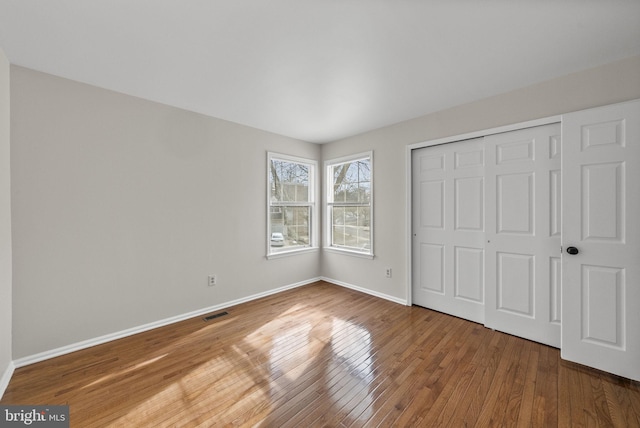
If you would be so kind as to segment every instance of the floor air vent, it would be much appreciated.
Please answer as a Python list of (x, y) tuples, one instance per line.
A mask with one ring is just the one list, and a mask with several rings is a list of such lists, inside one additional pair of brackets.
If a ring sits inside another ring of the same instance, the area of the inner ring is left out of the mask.
[(228, 315), (228, 312), (224, 311), (219, 313), (207, 316), (202, 319), (205, 321), (209, 321), (222, 316)]

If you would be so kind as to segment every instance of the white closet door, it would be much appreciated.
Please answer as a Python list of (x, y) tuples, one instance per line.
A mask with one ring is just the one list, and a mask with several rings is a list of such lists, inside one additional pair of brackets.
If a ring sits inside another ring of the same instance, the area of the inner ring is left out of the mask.
[(563, 183), (563, 246), (565, 250), (562, 259), (563, 281), (562, 302), (562, 358), (640, 381), (640, 101), (636, 101), (563, 115), (562, 124), (563, 146), (562, 157)]
[(486, 279), (485, 325), (491, 328), (560, 348), (560, 307), (561, 229), (560, 124), (552, 124), (485, 137), (486, 221), (486, 241), (485, 245)]
[(415, 304), (481, 323), (484, 319), (484, 253), (483, 249), (484, 233), (484, 196), (483, 147), (481, 138), (415, 150), (412, 155), (413, 191), (413, 270), (412, 299)]

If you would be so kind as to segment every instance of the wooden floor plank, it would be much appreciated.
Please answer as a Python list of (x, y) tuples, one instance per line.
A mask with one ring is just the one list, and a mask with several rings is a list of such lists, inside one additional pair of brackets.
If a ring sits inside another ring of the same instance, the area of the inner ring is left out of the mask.
[(510, 388), (504, 388), (505, 393), (504, 398), (500, 400), (506, 402), (507, 407), (504, 413), (500, 426), (516, 426), (518, 421), (519, 414), (523, 400), (524, 386), (526, 381), (527, 365), (530, 361), (529, 356), (532, 351), (532, 347), (536, 344), (528, 341), (523, 343), (519, 348), (520, 354), (514, 367), (513, 380), (510, 384)]
[(69, 404), (72, 426), (87, 427), (134, 426), (172, 427), (249, 426), (276, 427), (323, 426), (337, 427), (438, 426), (464, 427), (507, 426), (538, 427), (593, 426), (640, 427), (640, 384), (566, 361), (560, 361), (559, 350), (490, 330), (473, 323), (418, 307), (407, 307), (320, 281), (316, 283), (225, 309), (229, 314), (208, 322), (195, 318), (17, 369), (0, 404)]
[(485, 396), (477, 422), (478, 426), (497, 426), (503, 420), (507, 407), (506, 397), (511, 384), (515, 379), (516, 372), (515, 368), (517, 364), (521, 349), (525, 343), (519, 343), (519, 339), (509, 336), (500, 356), (497, 367), (489, 372), (491, 379), (491, 383)]
[(530, 426), (533, 419), (534, 412), (535, 394), (535, 388), (539, 379), (538, 376), (539, 366), (538, 368), (539, 354), (538, 347), (530, 344), (529, 358), (526, 367), (527, 371), (524, 377), (524, 384), (522, 393), (518, 418), (516, 426), (524, 428)]
[(536, 375), (536, 381), (534, 393), (534, 402), (531, 426), (558, 426), (558, 370), (559, 350), (549, 347), (541, 347), (537, 349), (539, 354), (538, 369)]
[(633, 426), (640, 427), (640, 388), (638, 384), (627, 380), (622, 380), (614, 376), (602, 375), (603, 387), (612, 421), (614, 427), (629, 427)]

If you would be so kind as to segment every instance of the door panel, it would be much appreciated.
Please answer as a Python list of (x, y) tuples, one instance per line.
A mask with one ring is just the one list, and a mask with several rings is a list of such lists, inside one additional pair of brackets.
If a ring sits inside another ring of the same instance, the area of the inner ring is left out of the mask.
[(421, 226), (425, 228), (440, 229), (444, 229), (444, 180), (432, 180), (421, 182), (421, 191), (422, 221)]
[(466, 299), (477, 303), (482, 304), (483, 294), (484, 264), (484, 254), (483, 249), (459, 247), (455, 247), (455, 297), (462, 299)]
[(475, 139), (446, 145), (430, 147), (414, 151), (412, 155), (413, 187), (413, 276), (412, 299), (413, 303), (477, 322), (483, 322), (484, 318), (484, 184), (483, 171), (484, 157), (482, 139)]
[(485, 137), (486, 223), (485, 264), (485, 326), (560, 348), (560, 272), (561, 196), (560, 153), (561, 141), (559, 123), (520, 130)]
[(621, 242), (623, 234), (622, 208), (621, 204), (624, 197), (622, 191), (625, 186), (624, 165), (621, 161), (613, 163), (601, 163), (581, 166), (583, 203), (582, 208), (583, 229), (582, 240)]
[(460, 230), (475, 231), (482, 232), (484, 225), (484, 202), (483, 198), (484, 188), (484, 181), (482, 177), (465, 178), (455, 179), (455, 229)]
[(635, 101), (563, 115), (562, 179), (563, 195), (562, 214), (563, 228), (562, 233), (563, 247), (576, 247), (579, 252), (573, 256), (565, 252), (562, 257), (562, 358), (640, 381), (640, 195), (640, 101)]
[(561, 208), (562, 204), (561, 195), (561, 170), (551, 170), (549, 182), (550, 186), (550, 205), (549, 209), (550, 223), (550, 236), (556, 237), (560, 238), (562, 229), (561, 226)]
[(534, 140), (530, 139), (517, 140), (513, 141), (509, 136), (506, 142), (496, 143), (496, 165), (502, 165), (518, 161), (533, 161), (534, 159), (533, 155), (534, 147)]
[(444, 286), (444, 246), (435, 244), (421, 243), (420, 248), (420, 256), (422, 268), (420, 272), (420, 284), (422, 291), (429, 291), (444, 294), (445, 291)]
[(533, 309), (535, 266), (534, 255), (497, 252), (497, 309), (503, 312), (509, 312), (517, 315), (531, 317), (535, 316)]
[(624, 280), (624, 270), (619, 268), (582, 265), (583, 280), (583, 311), (582, 315), (584, 336), (585, 340), (615, 347), (620, 349), (624, 347), (622, 331), (623, 322), (622, 305), (625, 284)]
[(495, 179), (497, 184), (496, 196), (497, 212), (497, 234), (516, 234), (533, 235), (534, 202), (533, 183), (533, 173), (521, 173), (515, 174), (502, 174), (496, 175)]

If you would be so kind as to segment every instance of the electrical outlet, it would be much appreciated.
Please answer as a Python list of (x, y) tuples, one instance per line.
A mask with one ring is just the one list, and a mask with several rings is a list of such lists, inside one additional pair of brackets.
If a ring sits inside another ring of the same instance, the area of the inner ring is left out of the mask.
[(209, 275), (208, 278), (208, 286), (215, 286), (217, 283), (217, 275), (213, 274), (215, 275)]
[(392, 269), (390, 268), (386, 268), (386, 276), (387, 278), (391, 278), (392, 276)]

